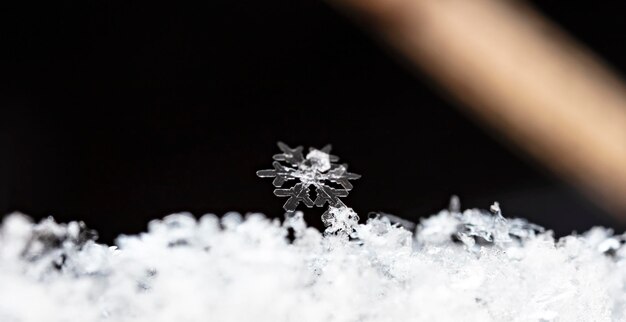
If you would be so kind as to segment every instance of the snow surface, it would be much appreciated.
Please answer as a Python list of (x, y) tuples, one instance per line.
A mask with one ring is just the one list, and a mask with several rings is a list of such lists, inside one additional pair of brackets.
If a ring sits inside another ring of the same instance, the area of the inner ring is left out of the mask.
[(51, 218), (34, 225), (26, 216), (16, 214), (5, 217), (0, 230), (0, 322), (43, 321), (370, 321), (626, 321), (626, 280), (624, 235), (614, 236), (609, 229), (595, 228), (582, 235), (573, 235), (555, 240), (550, 232), (519, 219), (505, 219), (495, 204), (490, 212), (472, 209), (460, 213), (457, 206), (426, 219), (417, 225), (415, 233), (394, 222), (395, 216), (374, 215), (364, 224), (357, 224), (352, 209), (333, 209), (335, 220), (325, 234), (306, 226), (300, 211), (281, 222), (256, 214), (245, 216), (230, 212), (221, 219), (213, 215), (206, 215), (197, 220), (188, 213), (176, 214), (149, 223), (147, 232), (133, 236), (119, 236), (115, 248), (93, 242), (94, 233), (79, 223), (57, 224)]

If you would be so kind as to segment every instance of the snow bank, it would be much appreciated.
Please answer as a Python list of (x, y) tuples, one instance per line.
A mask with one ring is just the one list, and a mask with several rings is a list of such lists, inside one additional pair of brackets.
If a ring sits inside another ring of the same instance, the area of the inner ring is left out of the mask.
[(364, 225), (354, 222), (356, 214), (335, 208), (336, 223), (324, 234), (306, 226), (300, 212), (282, 222), (254, 214), (245, 217), (231, 212), (221, 219), (208, 214), (197, 220), (189, 214), (175, 214), (149, 223), (147, 232), (134, 236), (119, 236), (115, 248), (93, 242), (94, 233), (79, 223), (57, 224), (51, 218), (34, 225), (26, 216), (15, 214), (6, 217), (0, 229), (0, 322), (31, 321), (382, 321), (597, 321), (626, 320), (626, 280), (624, 236), (613, 236), (609, 229), (595, 228), (583, 235), (554, 239), (550, 232), (519, 219), (505, 219), (496, 204), (490, 212), (475, 210), (457, 211), (454, 207), (422, 221), (413, 232), (393, 223), (397, 217), (373, 216)]

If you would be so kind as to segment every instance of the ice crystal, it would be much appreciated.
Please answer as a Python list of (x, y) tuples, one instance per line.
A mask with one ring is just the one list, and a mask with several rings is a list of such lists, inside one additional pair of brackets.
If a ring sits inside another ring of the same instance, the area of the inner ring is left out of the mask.
[[(258, 176), (264, 178), (274, 178), (273, 185), (278, 188), (273, 191), (276, 196), (289, 198), (284, 205), (284, 209), (288, 212), (294, 212), (300, 203), (310, 208), (314, 206), (322, 207), (328, 204), (328, 208), (321, 217), (326, 226), (333, 226), (333, 215), (340, 213), (334, 209), (348, 208), (339, 198), (346, 197), (353, 187), (349, 180), (357, 180), (361, 175), (347, 172), (348, 164), (335, 164), (339, 161), (338, 157), (330, 154), (331, 146), (327, 145), (321, 149), (310, 148), (305, 158), (303, 152), (303, 147), (299, 146), (293, 149), (279, 141), (278, 146), (282, 153), (274, 155), (273, 169), (256, 171)], [(298, 181), (291, 188), (282, 188), (284, 184), (291, 180)], [(311, 187), (315, 189), (316, 199), (311, 199)], [(331, 187), (331, 183), (341, 187)]]

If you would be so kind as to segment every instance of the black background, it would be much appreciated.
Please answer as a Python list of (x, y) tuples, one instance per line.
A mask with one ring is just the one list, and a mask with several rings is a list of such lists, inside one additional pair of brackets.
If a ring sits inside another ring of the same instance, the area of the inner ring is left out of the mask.
[[(344, 16), (321, 1), (220, 1), (168, 2), (113, 0), (48, 1), (44, 3), (13, 1), (2, 4), (1, 124), (0, 212), (22, 211), (38, 219), (52, 214), (60, 221), (80, 219), (99, 231), (103, 241), (110, 243), (116, 234), (143, 231), (148, 220), (179, 211), (190, 211), (194, 214), (261, 211), (272, 217), (282, 217), (282, 199), (272, 196), (271, 180), (257, 178), (254, 171), (269, 167), (279, 139), (291, 145), (317, 146), (333, 143), (335, 152), (355, 172), (363, 175), (345, 202), (363, 216), (369, 211), (382, 210), (415, 220), (446, 207), (450, 194), (460, 195), (463, 207), (486, 207), (499, 200), (506, 216), (522, 216), (562, 234), (600, 224), (622, 229), (597, 207), (492, 132), (468, 120), (445, 94)], [(626, 71), (625, 2), (593, 2), (537, 1), (538, 8), (618, 70)], [(307, 210), (307, 221), (319, 226), (321, 209)]]

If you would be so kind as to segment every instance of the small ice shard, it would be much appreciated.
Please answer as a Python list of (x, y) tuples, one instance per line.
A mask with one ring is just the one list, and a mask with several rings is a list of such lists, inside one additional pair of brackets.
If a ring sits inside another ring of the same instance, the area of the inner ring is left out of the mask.
[(503, 217), (501, 209), (498, 203), (494, 201), (489, 212), (477, 209), (467, 209), (461, 213), (448, 210), (442, 211), (440, 215), (423, 220), (418, 230), (418, 240), (421, 244), (444, 243), (451, 239), (460, 242), (473, 252), (478, 252), (482, 246), (495, 246), (501, 248), (511, 245), (521, 244), (539, 234), (544, 232), (543, 227), (529, 223), (522, 219), (507, 219)]
[(413, 222), (394, 215), (382, 212), (372, 212), (368, 215), (369, 219), (374, 219), (387, 218), (387, 219), (390, 223), (391, 224), (399, 227), (403, 227), (405, 229), (409, 231), (413, 231), (416, 227), (416, 223)]
[(448, 210), (451, 212), (456, 213), (460, 212), (461, 206), (459, 197), (455, 195), (452, 195), (449, 202)]
[(330, 157), (328, 153), (316, 149), (312, 149), (306, 156), (306, 160), (310, 162), (310, 167), (320, 172), (325, 172), (330, 170), (331, 166)]
[(490, 210), (494, 215), (501, 216), (501, 211), (500, 206), (498, 202), (494, 202), (490, 207)]
[(325, 234), (336, 234), (344, 231), (347, 235), (351, 235), (354, 231), (356, 226), (358, 225), (359, 217), (352, 208), (349, 208), (345, 206), (339, 207), (331, 207), (322, 215), (322, 220), (326, 227)]

